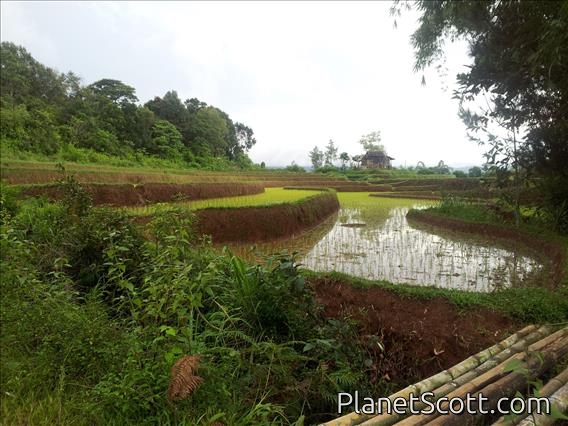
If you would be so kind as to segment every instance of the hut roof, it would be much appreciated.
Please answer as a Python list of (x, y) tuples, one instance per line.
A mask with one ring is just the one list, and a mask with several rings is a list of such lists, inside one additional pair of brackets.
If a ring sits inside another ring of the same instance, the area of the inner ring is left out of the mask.
[(371, 159), (372, 160), (382, 160), (386, 158), (390, 160), (395, 160), (382, 151), (368, 151), (363, 158), (367, 160)]

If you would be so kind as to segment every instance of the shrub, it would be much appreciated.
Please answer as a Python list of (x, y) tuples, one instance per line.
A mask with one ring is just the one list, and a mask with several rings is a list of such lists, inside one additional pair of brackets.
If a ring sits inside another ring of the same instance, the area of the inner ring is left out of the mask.
[[(321, 413), (331, 412), (338, 390), (365, 389), (364, 363), (367, 349), (354, 338), (352, 325), (339, 321), (324, 321), (298, 270), (294, 255), (283, 253), (269, 256), (262, 265), (248, 265), (229, 252), (214, 252), (207, 240), (197, 239), (193, 229), (193, 216), (180, 210), (161, 214), (149, 225), (145, 241), (133, 223), (119, 211), (92, 208), (80, 185), (71, 178), (63, 180), (67, 197), (55, 205), (39, 198), (23, 201), (1, 226), (2, 292), (0, 342), (3, 348), (1, 386), (10, 398), (2, 398), (2, 413), (8, 423), (145, 424), (194, 424), (218, 420), (235, 425), (282, 423), (301, 417), (308, 400), (311, 408), (307, 421), (314, 423), (323, 419)], [(187, 400), (171, 403), (166, 398), (171, 366), (185, 355), (200, 356), (199, 375), (204, 381)]]

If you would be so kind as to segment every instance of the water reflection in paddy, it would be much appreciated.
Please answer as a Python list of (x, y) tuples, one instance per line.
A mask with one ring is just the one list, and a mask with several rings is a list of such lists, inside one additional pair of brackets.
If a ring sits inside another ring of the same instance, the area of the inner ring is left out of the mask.
[[(302, 236), (283, 241), (257, 245), (256, 252), (269, 253), (286, 249), (300, 252), (299, 261), (308, 268), (317, 271), (338, 271), (363, 278), (418, 285), (433, 285), (439, 287), (484, 292), (517, 284), (529, 274), (540, 271), (541, 265), (527, 254), (497, 247), (491, 241), (460, 237), (454, 234), (445, 234), (444, 230), (412, 227), (407, 221), (406, 214), (410, 208), (426, 207), (429, 203), (406, 200), (379, 199), (358, 194), (340, 194), (341, 209), (337, 217)], [(250, 255), (249, 246), (231, 247), (240, 255)]]
[[(539, 264), (532, 258), (507, 250), (477, 243), (448, 238), (413, 228), (407, 222), (406, 215), (408, 208), (399, 207), (390, 209), (390, 214), (382, 224), (361, 226), (364, 222), (360, 209), (342, 209), (339, 220), (327, 235), (318, 242), (300, 261), (307, 267), (317, 271), (338, 271), (365, 278), (377, 280), (386, 280), (396, 283), (406, 283), (485, 292), (519, 282), (531, 271), (539, 268)], [(347, 224), (357, 224), (357, 226), (344, 226)]]

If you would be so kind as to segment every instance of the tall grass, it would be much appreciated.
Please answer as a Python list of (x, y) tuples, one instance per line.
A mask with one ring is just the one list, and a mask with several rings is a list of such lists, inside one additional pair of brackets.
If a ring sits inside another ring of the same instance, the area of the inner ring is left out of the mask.
[(459, 197), (450, 194), (448, 195), (444, 195), (440, 201), (436, 206), (432, 207), (430, 211), (438, 213), (446, 216), (450, 216), (458, 219), (477, 222), (489, 222), (493, 223), (498, 222), (502, 222), (496, 214), (488, 209), (486, 204), (477, 202), (472, 200)]

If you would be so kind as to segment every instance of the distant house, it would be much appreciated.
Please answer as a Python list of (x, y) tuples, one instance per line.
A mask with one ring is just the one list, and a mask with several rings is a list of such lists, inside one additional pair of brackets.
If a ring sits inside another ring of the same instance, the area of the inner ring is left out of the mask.
[(382, 151), (368, 151), (362, 158), (362, 166), (365, 168), (377, 168), (388, 169), (392, 168), (391, 161), (395, 159), (391, 157)]

